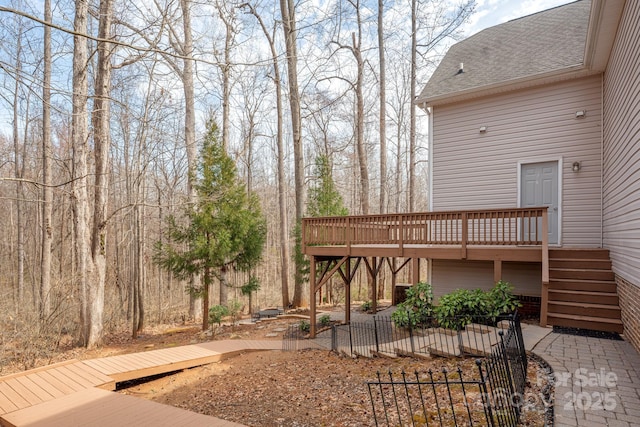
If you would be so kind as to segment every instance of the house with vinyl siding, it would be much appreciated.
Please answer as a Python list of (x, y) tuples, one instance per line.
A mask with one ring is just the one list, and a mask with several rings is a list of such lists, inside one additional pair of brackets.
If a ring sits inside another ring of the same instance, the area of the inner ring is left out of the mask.
[[(514, 20), (483, 30), (451, 47), (415, 102), (429, 115), (430, 211), (482, 210), (546, 206), (549, 255), (548, 284), (538, 260), (502, 262), (498, 277), (514, 283), (517, 294), (542, 298), (543, 324), (621, 331), (640, 349), (640, 140), (640, 2), (633, 0), (581, 0)], [(496, 260), (429, 259), (429, 280), (438, 296), (470, 284), (489, 289), (496, 279)]]

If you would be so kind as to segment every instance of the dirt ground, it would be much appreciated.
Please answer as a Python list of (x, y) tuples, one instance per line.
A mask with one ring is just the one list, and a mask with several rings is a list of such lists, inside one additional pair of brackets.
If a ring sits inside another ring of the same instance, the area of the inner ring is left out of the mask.
[[(120, 392), (251, 426), (364, 426), (373, 424), (371, 404), (366, 382), (375, 379), (376, 372), (425, 371), (430, 368), (439, 372), (444, 366), (450, 370), (461, 366), (466, 373), (476, 370), (473, 359), (446, 359), (418, 360), (410, 358), (351, 359), (323, 350), (291, 351), (249, 352), (221, 362), (135, 382), (119, 384)], [(289, 318), (264, 321), (256, 324), (244, 324), (233, 327), (225, 326), (214, 336), (201, 332), (198, 324), (167, 325), (147, 330), (134, 341), (128, 332), (109, 334), (100, 348), (90, 351), (72, 347), (38, 364), (46, 364), (69, 359), (87, 359), (197, 343), (214, 339), (282, 339), (284, 329), (289, 325), (299, 323), (298, 319)], [(524, 414), (522, 425), (542, 427), (544, 418), (542, 404), (535, 409)], [(530, 363), (530, 380), (536, 393), (536, 376), (540, 373), (536, 363)], [(8, 370), (21, 370), (16, 365), (12, 369), (4, 366), (2, 374), (6, 374)]]
[[(322, 350), (307, 350), (294, 352), (271, 351), (267, 352), (249, 352), (221, 362), (191, 369), (143, 382), (134, 382), (122, 385), (120, 392), (251, 426), (362, 426), (373, 425), (371, 402), (366, 382), (374, 380), (377, 372), (424, 372), (430, 368), (439, 373), (444, 366), (450, 371), (460, 366), (466, 372), (478, 372), (473, 359), (451, 359), (435, 358), (430, 360), (374, 358), (353, 359)], [(256, 325), (243, 325), (216, 338), (281, 339), (283, 327), (298, 322), (292, 318), (262, 322)], [(524, 414), (522, 425), (533, 426), (544, 426), (544, 408), (541, 404)], [(537, 393), (536, 377), (542, 375), (536, 363), (530, 363), (531, 394)]]

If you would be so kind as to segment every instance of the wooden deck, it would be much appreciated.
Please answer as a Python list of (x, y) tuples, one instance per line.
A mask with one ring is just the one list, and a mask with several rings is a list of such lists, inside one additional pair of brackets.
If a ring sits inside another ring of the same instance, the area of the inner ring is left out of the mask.
[(237, 424), (133, 397), (110, 392), (116, 388), (116, 383), (189, 368), (219, 361), (245, 351), (278, 350), (282, 348), (282, 341), (229, 340), (209, 342), (191, 345), (81, 361), (73, 360), (6, 376), (0, 378), (0, 425), (13, 427), (22, 426), (57, 426), (80, 425), (102, 426), (125, 425), (176, 425), (239, 426)]
[[(315, 318), (317, 300), (322, 301), (322, 287), (338, 274), (345, 285), (345, 321), (350, 322), (350, 295), (351, 283), (360, 264), (365, 264), (370, 285), (369, 295), (377, 295), (377, 277), (385, 263), (391, 272), (392, 304), (396, 304), (396, 291), (397, 275), (405, 266), (410, 265), (410, 283), (415, 284), (420, 281), (420, 259), (445, 260), (489, 261), (494, 265), (494, 283), (502, 279), (503, 262), (523, 262), (540, 263), (542, 274), (542, 305), (546, 308), (546, 291), (549, 280), (548, 249), (548, 207), (529, 207), (523, 208), (391, 214), (311, 218), (304, 218), (302, 222), (302, 250), (310, 259), (310, 317)], [(316, 337), (315, 323), (311, 322), (310, 337)], [(376, 310), (377, 298), (371, 298), (372, 310)], [(543, 308), (541, 318), (545, 315)]]
[(309, 256), (328, 257), (412, 257), (442, 259), (489, 259), (541, 261), (540, 250), (547, 236), (547, 207), (498, 209), (489, 210), (436, 212), (309, 218), (304, 218), (302, 224), (302, 251)]

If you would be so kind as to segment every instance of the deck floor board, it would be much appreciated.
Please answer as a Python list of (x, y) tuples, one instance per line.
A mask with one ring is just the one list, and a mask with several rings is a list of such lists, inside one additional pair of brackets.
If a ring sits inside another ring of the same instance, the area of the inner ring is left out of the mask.
[(33, 393), (39, 400), (44, 401), (50, 400), (54, 398), (54, 396), (45, 390), (35, 376), (36, 375), (29, 375), (27, 376), (17, 377), (16, 380)]
[(179, 425), (221, 427), (238, 427), (242, 425), (204, 415), (126, 395), (95, 389), (89, 390), (72, 394), (57, 400), (44, 403), (32, 408), (17, 411), (4, 418), (10, 426), (28, 425), (32, 427), (53, 427), (75, 425), (81, 420), (83, 425), (89, 425), (97, 427), (120, 425), (137, 425), (172, 426)]
[(113, 379), (88, 365), (83, 361), (79, 361), (75, 363), (74, 362), (73, 366), (79, 374), (84, 374), (89, 377), (95, 386), (101, 387), (106, 386), (111, 387), (115, 387)]
[(18, 408), (8, 396), (3, 393), (1, 389), (0, 390), (0, 410), (2, 414), (12, 412), (18, 409)]
[(40, 377), (59, 393), (63, 396), (77, 391), (72, 388), (67, 384), (59, 380), (50, 372), (46, 371), (43, 371), (36, 374)]
[(87, 388), (82, 385), (67, 376), (57, 368), (55, 368), (47, 372), (51, 375), (56, 379), (64, 384), (71, 389), (71, 392), (75, 392)]
[(73, 369), (71, 369), (67, 366), (63, 366), (56, 369), (60, 372), (60, 373), (67, 376), (74, 381), (82, 386), (86, 388), (95, 386), (90, 381), (84, 378), (80, 375)]
[(5, 382), (13, 391), (21, 396), (29, 405), (33, 405), (41, 402), (41, 400), (32, 392), (21, 383), (14, 378), (12, 378)]

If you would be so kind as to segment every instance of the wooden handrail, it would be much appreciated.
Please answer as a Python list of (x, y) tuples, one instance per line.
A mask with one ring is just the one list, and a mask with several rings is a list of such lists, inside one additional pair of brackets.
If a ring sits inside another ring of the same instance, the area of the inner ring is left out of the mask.
[(309, 246), (345, 246), (350, 249), (354, 245), (379, 244), (396, 244), (402, 251), (406, 244), (451, 245), (460, 245), (463, 257), (469, 245), (529, 245), (542, 246), (546, 232), (542, 232), (541, 221), (548, 229), (548, 223), (543, 221), (548, 208), (521, 208), (396, 214), (311, 218), (303, 218), (303, 249)]
[(548, 300), (549, 278), (549, 261), (548, 238), (548, 211), (544, 210), (542, 214), (542, 268), (542, 284), (541, 299), (540, 326), (547, 327)]

